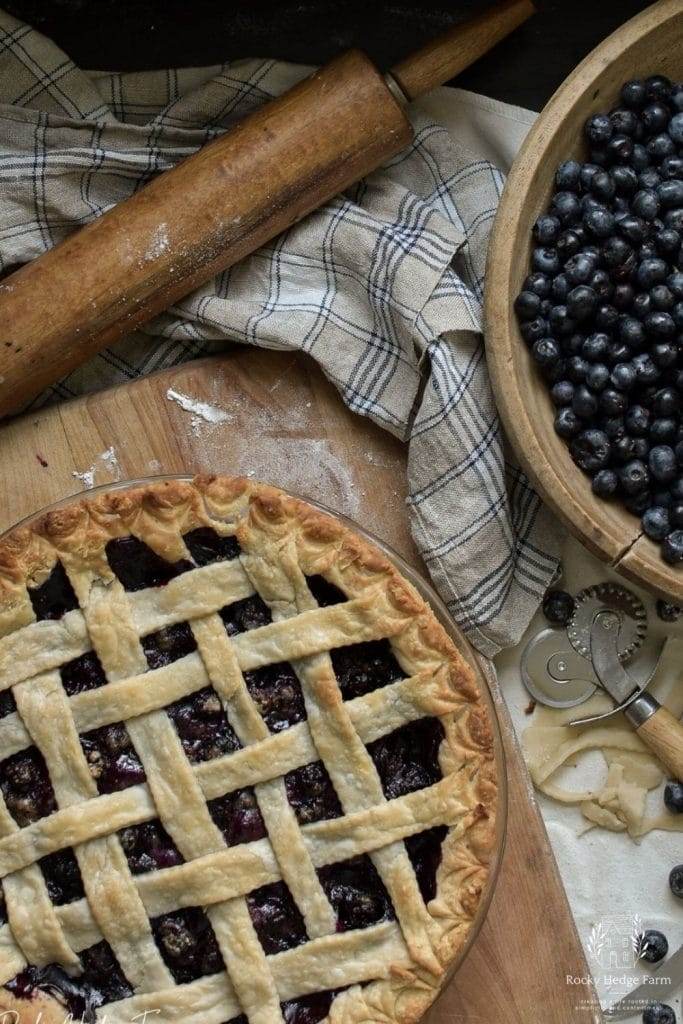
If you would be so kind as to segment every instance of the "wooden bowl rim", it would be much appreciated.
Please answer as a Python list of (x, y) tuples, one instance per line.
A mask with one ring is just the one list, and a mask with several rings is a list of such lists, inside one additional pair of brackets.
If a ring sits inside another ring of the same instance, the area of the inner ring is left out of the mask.
[(514, 313), (512, 287), (513, 267), (522, 246), (525, 253), (530, 239), (519, 227), (532, 182), (538, 177), (546, 153), (565, 121), (613, 63), (651, 34), (659, 35), (667, 23), (683, 17), (682, 0), (661, 0), (628, 21), (601, 43), (568, 76), (543, 109), (528, 134), (514, 162), (499, 205), (489, 245), (484, 306), (486, 355), (495, 399), (507, 435), (524, 470), (541, 498), (587, 548), (623, 575), (668, 600), (683, 604), (683, 571), (665, 563), (657, 546), (642, 533), (638, 519), (614, 504), (610, 507), (620, 522), (619, 529), (603, 511), (605, 502), (591, 494), (585, 495), (585, 477), (568, 455), (557, 467), (547, 458), (543, 426), (534, 422), (524, 402), (522, 390), (512, 385), (518, 378), (514, 360), (515, 346), (524, 346)]

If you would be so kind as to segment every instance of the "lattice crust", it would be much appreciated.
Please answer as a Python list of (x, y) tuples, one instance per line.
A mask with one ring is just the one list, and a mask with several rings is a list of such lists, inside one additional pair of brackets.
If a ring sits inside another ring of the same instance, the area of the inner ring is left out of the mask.
[[(11, 689), (17, 708), (0, 720), (0, 749), (3, 760), (33, 745), (43, 756), (57, 803), (52, 813), (19, 828), (0, 794), (0, 872), (9, 923), (0, 928), (0, 983), (4, 984), (27, 966), (56, 963), (77, 974), (80, 952), (106, 939), (134, 993), (100, 1008), (98, 1018), (117, 1024), (153, 1009), (159, 1023), (219, 1024), (243, 1013), (251, 1024), (283, 1024), (282, 1002), (329, 990), (342, 990), (329, 1009), (331, 1021), (415, 1020), (433, 999), (445, 968), (464, 942), (485, 882), (494, 839), (496, 786), (489, 722), (470, 669), (417, 593), (378, 552), (333, 519), (270, 487), (239, 479), (208, 477), (114, 492), (49, 513), (40, 522), (14, 531), (0, 546), (0, 692)], [(442, 779), (428, 787), (387, 800), (367, 745), (424, 716), (439, 718), (445, 735), (438, 752)], [(155, 941), (150, 919), (188, 907), (206, 907), (225, 970), (177, 985)], [(368, 854), (392, 902), (396, 919), (342, 932), (317, 870), (363, 854)], [(210, 760), (190, 762), (167, 708), (209, 685), (216, 691), (241, 748)], [(124, 722), (147, 781), (100, 795), (78, 737), (116, 722)], [(246, 898), (256, 889), (284, 880), (304, 921), (308, 940), (283, 952), (266, 954), (249, 915)], [(350, 644), (387, 639), (405, 677), (344, 701), (329, 653)], [(245, 673), (284, 662), (291, 663), (301, 686), (306, 717), (283, 731), (271, 733), (245, 681)], [(110, 567), (105, 547), (113, 538), (136, 537), (182, 573), (160, 585), (127, 592)], [(328, 772), (342, 811), (334, 818), (300, 824), (286, 795), (286, 774), (320, 760)], [(117, 832), (159, 818), (184, 862), (144, 874), (132, 874)], [(207, 802), (251, 786), (268, 836), (230, 847), (210, 814)], [(436, 826), (448, 826), (433, 898), (426, 906), (404, 840)], [(73, 847), (86, 896), (60, 906), (53, 905), (38, 860)], [(79, 604), (58, 618), (37, 621), (31, 596), (60, 562)], [(149, 668), (142, 638), (179, 623), (189, 624), (194, 650), (170, 664)], [(239, 542), (239, 557), (197, 567), (182, 536), (203, 526)], [(257, 594), (268, 606), (273, 622), (229, 636), (218, 611)], [(58, 669), (93, 650), (99, 659), (107, 684), (68, 696)], [(21, 1009), (21, 1021), (63, 1019), (64, 1010), (43, 993), (28, 1003), (2, 988), (0, 1009)], [(319, 575), (346, 595), (342, 602), (319, 608), (307, 579)]]

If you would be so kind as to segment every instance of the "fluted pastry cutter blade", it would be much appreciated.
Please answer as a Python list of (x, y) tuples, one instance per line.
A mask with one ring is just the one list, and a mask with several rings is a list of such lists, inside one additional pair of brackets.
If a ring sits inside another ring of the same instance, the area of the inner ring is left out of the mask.
[(591, 656), (590, 643), (591, 632), (596, 615), (601, 611), (608, 610), (617, 614), (620, 621), (618, 637), (618, 648), (619, 660), (623, 663), (627, 663), (642, 645), (647, 632), (647, 612), (641, 600), (627, 588), (610, 582), (604, 582), (586, 588), (577, 595), (575, 610), (567, 628), (567, 636), (575, 651), (590, 661)]

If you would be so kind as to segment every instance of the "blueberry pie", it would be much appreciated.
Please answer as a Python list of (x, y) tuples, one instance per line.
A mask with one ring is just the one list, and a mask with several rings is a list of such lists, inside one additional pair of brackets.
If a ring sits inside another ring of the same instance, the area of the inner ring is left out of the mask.
[(205, 476), (188, 483), (174, 480), (108, 493), (58, 509), (6, 536), (0, 546), (0, 1010), (16, 1011), (11, 1024), (86, 1022), (169, 1024), (312, 1024), (316, 1022), (415, 1021), (434, 998), (448, 964), (463, 945), (485, 885), (495, 837), (496, 777), (490, 720), (471, 671), (419, 595), (380, 553), (334, 519), (274, 489), (245, 480)]

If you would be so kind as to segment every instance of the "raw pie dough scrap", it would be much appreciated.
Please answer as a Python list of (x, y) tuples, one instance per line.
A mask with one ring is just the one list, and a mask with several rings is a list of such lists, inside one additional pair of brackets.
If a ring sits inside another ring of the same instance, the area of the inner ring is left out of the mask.
[[(666, 771), (621, 713), (608, 720), (584, 726), (569, 726), (564, 724), (576, 718), (604, 713), (615, 705), (605, 694), (597, 694), (579, 707), (560, 709), (536, 706), (531, 724), (523, 733), (522, 744), (526, 762), (536, 789), (560, 802), (578, 806), (590, 825), (627, 833), (635, 839), (654, 829), (683, 830), (683, 816), (665, 812), (646, 819), (646, 794), (661, 785)], [(678, 718), (683, 712), (683, 640), (669, 639), (666, 643), (653, 681), (649, 687), (663, 704)], [(566, 789), (555, 781), (556, 773), (564, 766), (575, 763), (582, 753), (599, 750), (608, 766), (605, 777), (592, 788), (584, 791)]]
[(424, 1013), (470, 930), (487, 881), (496, 840), (497, 791), (492, 729), (474, 674), (418, 593), (379, 552), (337, 521), (272, 488), (244, 479), (202, 477), (111, 492), (61, 508), (9, 534), (0, 547), (0, 986), (0, 1009), (19, 1011), (21, 1024), (63, 1022), (68, 1010), (88, 1021), (128, 1022), (149, 1010), (158, 1024), (284, 1024), (381, 1020), (412, 1023)]

